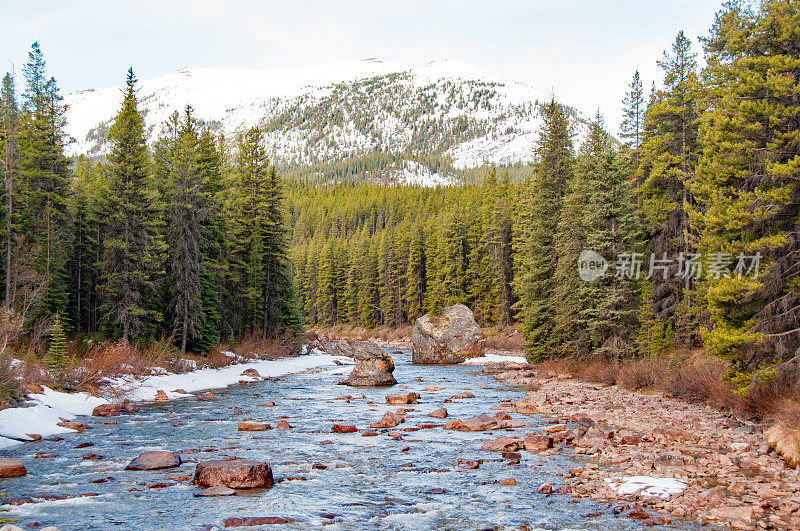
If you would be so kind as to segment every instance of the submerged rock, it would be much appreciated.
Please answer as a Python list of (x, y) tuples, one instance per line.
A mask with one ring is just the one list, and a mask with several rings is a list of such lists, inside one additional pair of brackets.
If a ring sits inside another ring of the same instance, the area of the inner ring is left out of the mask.
[(270, 487), (275, 483), (269, 463), (246, 460), (211, 460), (198, 463), (193, 477), (192, 484), (204, 487), (224, 486), (230, 488), (237, 488), (241, 489)]
[(470, 309), (463, 305), (457, 304), (442, 310), (441, 315), (427, 314), (416, 321), (411, 333), (412, 349), (412, 361), (416, 364), (454, 364), (461, 363), (467, 359), (481, 356), (485, 348), (486, 338), (478, 326)]
[(25, 476), (27, 473), (25, 466), (18, 459), (12, 458), (0, 458), (0, 478), (9, 478)]
[(387, 404), (394, 405), (404, 405), (417, 403), (417, 402), (420, 397), (418, 393), (414, 392), (402, 393), (404, 394), (386, 396), (386, 400)]
[(207, 488), (201, 491), (194, 494), (197, 497), (210, 497), (227, 496), (231, 496), (236, 494), (236, 490), (220, 485)]
[(291, 520), (280, 517), (236, 517), (232, 518), (228, 518), (223, 521), (223, 525), (226, 527), (235, 527), (256, 526), (271, 525), (286, 524), (291, 522)]
[(183, 463), (178, 453), (166, 451), (150, 451), (141, 454), (135, 458), (126, 466), (125, 470), (154, 470), (178, 467)]
[(125, 414), (130, 414), (138, 412), (139, 408), (132, 406), (127, 399), (120, 403), (102, 404), (95, 407), (92, 412), (93, 416), (105, 417), (114, 416)]

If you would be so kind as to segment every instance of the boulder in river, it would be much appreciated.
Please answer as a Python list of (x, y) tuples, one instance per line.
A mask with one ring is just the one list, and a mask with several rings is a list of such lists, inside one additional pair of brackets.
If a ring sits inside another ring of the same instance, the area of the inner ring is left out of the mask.
[(156, 470), (160, 469), (173, 468), (181, 465), (182, 461), (180, 456), (177, 452), (163, 451), (149, 451), (141, 454), (130, 462), (125, 469), (128, 470)]
[(27, 473), (25, 466), (18, 459), (12, 458), (0, 458), (0, 478), (9, 478), (25, 476)]
[(370, 425), (371, 428), (392, 428), (405, 421), (403, 417), (393, 412), (386, 412), (381, 420), (377, 422)]
[(393, 375), (394, 367), (393, 358), (372, 342), (350, 342), (341, 340), (325, 344), (322, 348), (327, 352), (334, 355), (339, 355), (353, 358), (356, 362), (355, 367), (348, 378), (339, 383), (356, 387), (381, 387), (394, 385), (397, 383)]
[(136, 413), (139, 411), (139, 408), (132, 406), (128, 400), (125, 400), (121, 403), (102, 404), (95, 407), (92, 412), (93, 416), (105, 417)]
[(404, 394), (386, 396), (386, 400), (387, 404), (394, 405), (404, 405), (417, 403), (417, 402), (420, 397), (418, 393), (414, 392), (402, 393)]
[(253, 526), (276, 525), (286, 524), (291, 522), (291, 520), (280, 517), (270, 516), (272, 517), (236, 517), (228, 518), (223, 521), (223, 525), (226, 527), (244, 527)]
[(271, 467), (268, 463), (249, 460), (211, 460), (201, 462), (197, 464), (192, 484), (204, 487), (222, 486), (241, 489), (271, 487), (274, 483)]
[(457, 304), (443, 309), (440, 315), (432, 314), (427, 314), (416, 320), (411, 333), (412, 349), (412, 361), (416, 364), (455, 364), (462, 363), (467, 359), (483, 355), (486, 339), (469, 308), (461, 304)]

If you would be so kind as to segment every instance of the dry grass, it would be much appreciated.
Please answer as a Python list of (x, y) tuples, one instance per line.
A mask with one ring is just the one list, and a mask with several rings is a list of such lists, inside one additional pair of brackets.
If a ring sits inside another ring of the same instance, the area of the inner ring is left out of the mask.
[(669, 370), (669, 361), (662, 357), (651, 357), (643, 359), (627, 362), (621, 366), (617, 379), (617, 383), (623, 387), (630, 390), (653, 389), (666, 380)]
[(486, 348), (488, 349), (505, 351), (524, 352), (524, 340), (521, 334), (515, 326), (498, 326), (496, 327), (483, 329), (486, 337)]

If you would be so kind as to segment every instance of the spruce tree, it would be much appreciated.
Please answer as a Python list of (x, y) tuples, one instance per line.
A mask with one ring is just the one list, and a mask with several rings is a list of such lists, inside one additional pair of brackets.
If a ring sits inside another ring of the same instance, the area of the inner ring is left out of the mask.
[(0, 155), (5, 199), (4, 222), (3, 227), (5, 232), (4, 237), (5, 248), (4, 259), (4, 277), (5, 285), (4, 308), (10, 308), (13, 303), (12, 279), (13, 249), (18, 229), (15, 222), (15, 209), (16, 205), (15, 192), (15, 180), (17, 179), (18, 163), (19, 110), (17, 104), (14, 80), (12, 74), (8, 73), (4, 76), (0, 93)]
[(626, 140), (626, 144), (633, 150), (637, 150), (641, 143), (644, 125), (645, 107), (643, 87), (638, 69), (634, 75), (624, 99), (623, 100), (623, 120), (621, 126), (621, 137)]
[(151, 322), (160, 320), (161, 316), (155, 309), (155, 282), (162, 273), (160, 267), (164, 250), (161, 228), (159, 198), (152, 181), (142, 114), (138, 111), (135, 87), (136, 80), (132, 67), (127, 74), (122, 105), (109, 132), (108, 181), (105, 218), (106, 223), (102, 264), (102, 286), (107, 314), (111, 321), (120, 326), (123, 340), (128, 340), (139, 335)]
[(45, 319), (58, 312), (65, 314), (69, 295), (67, 268), (71, 243), (69, 221), (67, 213), (69, 161), (63, 152), (66, 141), (66, 110), (54, 79), (47, 77), (44, 56), (38, 44), (34, 42), (23, 70), (26, 80), (26, 89), (23, 94), (23, 117), (19, 140), (19, 208), (20, 232), (32, 248), (35, 258), (33, 266), (44, 284), (45, 291), (33, 317)]
[(543, 109), (543, 122), (537, 149), (537, 162), (535, 166), (535, 179), (527, 183), (523, 189), (519, 215), (515, 229), (515, 246), (517, 250), (515, 285), (519, 297), (518, 308), (529, 359), (541, 359), (553, 354), (554, 301), (553, 296), (555, 284), (554, 276), (557, 260), (555, 236), (567, 187), (567, 183), (572, 174), (574, 153), (568, 120), (562, 106), (553, 99)]
[(697, 308), (691, 304), (691, 293), (695, 288), (695, 280), (682, 266), (695, 257), (696, 249), (692, 242), (692, 228), (689, 224), (688, 210), (695, 201), (689, 189), (699, 152), (697, 140), (699, 90), (696, 56), (687, 37), (681, 31), (672, 46), (671, 53), (666, 52), (659, 64), (665, 73), (663, 90), (655, 92), (646, 112), (644, 139), (638, 153), (637, 180), (640, 184), (638, 188), (638, 199), (649, 244), (647, 249), (656, 260), (671, 259), (671, 265), (665, 274), (653, 275), (650, 279), (653, 305), (651, 314), (665, 323), (664, 332), (672, 340), (675, 347), (687, 347), (696, 341), (695, 333)]
[(708, 82), (709, 98), (713, 103), (702, 118), (701, 139), (703, 150), (693, 188), (702, 206), (693, 210), (693, 222), (699, 229), (700, 248), (710, 257), (720, 257), (729, 260), (729, 274), (707, 275), (704, 289), (711, 321), (703, 336), (709, 351), (728, 358), (745, 368), (796, 356), (800, 347), (800, 226), (798, 222), (800, 159), (800, 136), (797, 131), (800, 118), (798, 67), (800, 52), (797, 30), (800, 25), (800, 2), (767, 0), (753, 8), (742, 2), (730, 2), (720, 11), (704, 44), (708, 66), (704, 74)]

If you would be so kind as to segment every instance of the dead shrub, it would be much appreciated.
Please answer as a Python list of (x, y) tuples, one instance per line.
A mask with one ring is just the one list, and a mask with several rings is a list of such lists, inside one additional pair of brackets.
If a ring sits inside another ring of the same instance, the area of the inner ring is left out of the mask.
[(605, 385), (612, 385), (616, 383), (619, 377), (620, 366), (618, 363), (607, 361), (596, 361), (582, 364), (576, 375), (581, 378), (594, 383), (599, 383)]
[(617, 382), (626, 389), (633, 390), (647, 389), (654, 388), (667, 377), (669, 363), (665, 358), (659, 357), (653, 357), (645, 359), (627, 362), (622, 365), (617, 376)]
[(693, 364), (677, 366), (661, 384), (661, 389), (674, 397), (690, 401), (704, 402), (706, 401), (721, 407), (731, 407), (735, 405), (736, 399), (732, 386), (723, 380), (723, 376), (727, 368), (725, 362), (708, 359)]

